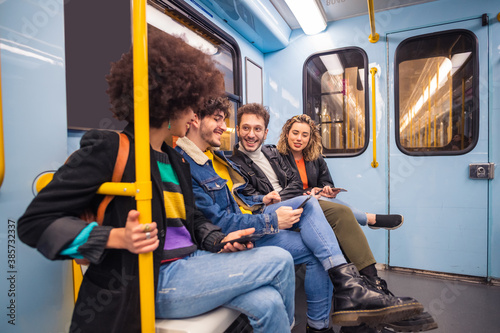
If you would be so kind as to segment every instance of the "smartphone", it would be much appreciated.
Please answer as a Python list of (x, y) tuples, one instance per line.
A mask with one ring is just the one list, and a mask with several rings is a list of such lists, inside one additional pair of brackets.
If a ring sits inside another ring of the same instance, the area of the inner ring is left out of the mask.
[(343, 188), (332, 188), (332, 191), (334, 191), (347, 192), (347, 190)]
[(216, 245), (217, 251), (222, 250), (227, 243), (231, 243), (232, 244), (236, 242), (243, 244), (250, 242), (253, 242), (259, 239), (265, 235), (265, 234), (254, 233), (252, 234), (243, 236), (239, 238), (217, 244)]
[(306, 203), (312, 196), (313, 195), (309, 195), (296, 209), (298, 209), (303, 208), (303, 207)]

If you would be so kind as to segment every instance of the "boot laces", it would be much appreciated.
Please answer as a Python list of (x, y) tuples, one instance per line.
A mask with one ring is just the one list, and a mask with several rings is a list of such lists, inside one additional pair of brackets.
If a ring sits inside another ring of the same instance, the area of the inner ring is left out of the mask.
[(389, 290), (387, 286), (387, 282), (383, 279), (377, 276), (372, 278), (366, 277), (367, 276), (363, 276), (366, 282), (374, 287), (378, 290), (388, 295), (393, 296), (395, 295)]

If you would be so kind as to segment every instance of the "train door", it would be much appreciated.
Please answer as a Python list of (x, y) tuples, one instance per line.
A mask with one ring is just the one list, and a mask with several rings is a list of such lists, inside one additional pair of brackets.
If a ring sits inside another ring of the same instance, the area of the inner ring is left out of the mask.
[(477, 276), (487, 276), (488, 170), (488, 27), (482, 25), (481, 18), (387, 34), (390, 102), (388, 119), (389, 139), (389, 198), (391, 211), (405, 214), (406, 219), (404, 227), (389, 234), (389, 265), (394, 266)]

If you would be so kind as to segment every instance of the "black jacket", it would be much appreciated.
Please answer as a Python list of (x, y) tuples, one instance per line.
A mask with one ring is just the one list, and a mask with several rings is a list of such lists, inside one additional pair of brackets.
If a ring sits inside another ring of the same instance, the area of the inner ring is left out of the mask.
[[(321, 156), (314, 161), (305, 161), (305, 166), (307, 175), (308, 185), (308, 189), (305, 190), (310, 190), (314, 187), (322, 188), (325, 186), (335, 187), (332, 179), (327, 165), (323, 158)], [(300, 175), (293, 155), (290, 153), (287, 155), (282, 155), (289, 163), (300, 180)]]
[[(274, 145), (262, 145), (262, 152), (269, 161), (278, 178), (282, 191), (279, 193), (283, 201), (303, 194), (302, 183), (299, 177), (293, 170), (287, 160), (283, 158)], [(265, 195), (274, 190), (269, 180), (260, 167), (259, 167), (245, 154), (238, 150), (238, 144), (234, 147), (233, 154), (230, 159), (238, 165), (246, 178), (247, 176), (249, 183), (242, 192), (244, 195)]]
[[(110, 181), (118, 149), (118, 136), (114, 132), (93, 130), (85, 134), (81, 141), (81, 148), (71, 156), (68, 162), (57, 171), (52, 182), (45, 187), (34, 199), (18, 222), (18, 233), (21, 240), (30, 246), (35, 247), (46, 257), (52, 260), (69, 258), (59, 254), (81, 231), (88, 223), (77, 217), (88, 207), (97, 208), (102, 196), (96, 195), (96, 191), (102, 183)], [(141, 325), (139, 299), (138, 256), (126, 250), (100, 248), (100, 254), (93, 250), (91, 263), (84, 277), (75, 306), (70, 332), (141, 332)], [(186, 207), (186, 226), (195, 244), (201, 249), (216, 252), (213, 244), (218, 243), (225, 235), (195, 208), (189, 164), (184, 161), (178, 152), (165, 145), (161, 148), (168, 156), (173, 168), (178, 176)], [(160, 174), (151, 150), (152, 208), (152, 220), (157, 222), (160, 244), (153, 254), (155, 283), (153, 287), (156, 293), (161, 258), (166, 232), (166, 218)], [(135, 199), (131, 197), (116, 196), (107, 208), (102, 227), (95, 227), (94, 230), (106, 243), (111, 227), (125, 227), (128, 212), (136, 207)], [(122, 182), (135, 182), (135, 157), (133, 128), (129, 125), (124, 131), (130, 139), (130, 152)]]

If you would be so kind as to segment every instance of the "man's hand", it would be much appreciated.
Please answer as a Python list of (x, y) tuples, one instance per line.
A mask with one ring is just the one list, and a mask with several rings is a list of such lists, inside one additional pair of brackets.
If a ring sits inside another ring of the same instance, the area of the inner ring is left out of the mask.
[(280, 202), (281, 200), (280, 196), (277, 191), (273, 191), (269, 193), (263, 198), (263, 203), (266, 205), (268, 205)]
[(302, 214), (303, 210), (302, 208), (293, 210), (292, 207), (288, 206), (281, 206), (283, 207), (279, 207), (276, 211), (278, 218), (278, 225), (279, 229), (288, 229), (292, 227), (295, 223), (299, 222), (301, 214)]
[[(237, 242), (232, 243), (234, 244), (229, 243), (225, 244), (224, 248), (219, 252), (234, 252), (246, 250), (248, 249), (252, 249), (254, 246), (252, 242), (248, 242), (245, 244), (241, 244)], [(229, 241), (235, 239), (240, 238), (243, 236), (249, 235), (254, 233), (255, 232), (255, 228), (249, 228), (247, 229), (239, 230), (229, 233), (225, 238), (220, 241), (222, 242), (220, 243)]]

